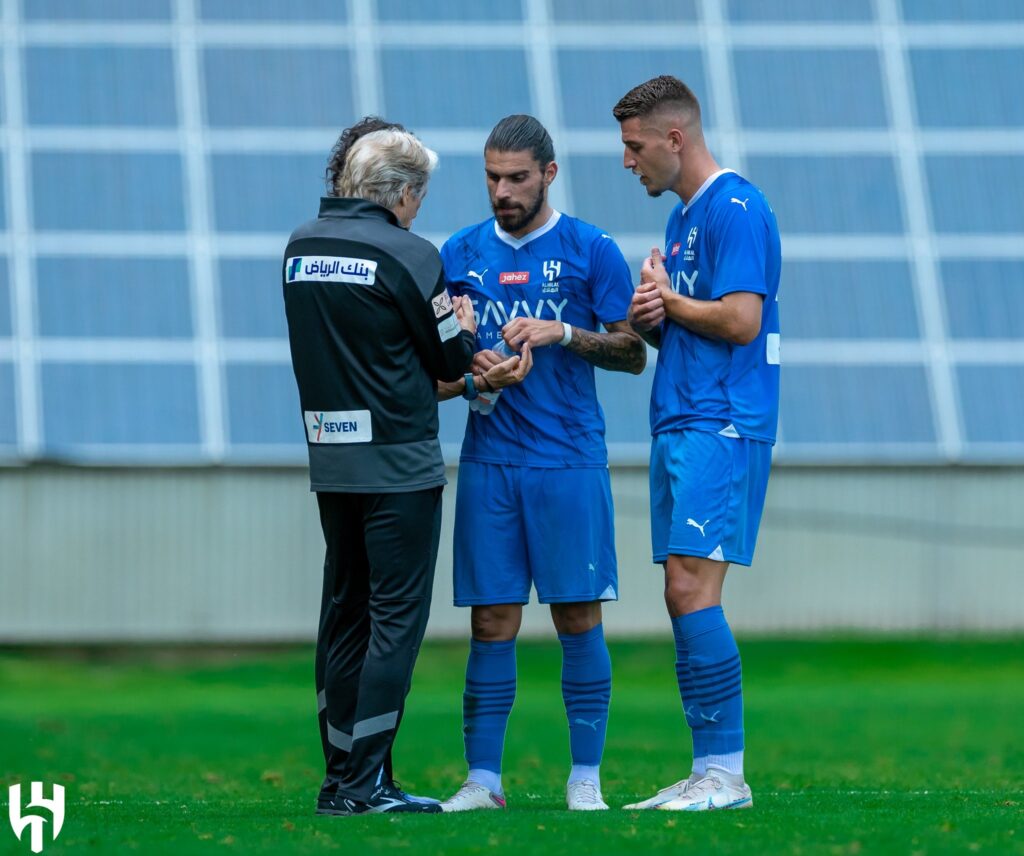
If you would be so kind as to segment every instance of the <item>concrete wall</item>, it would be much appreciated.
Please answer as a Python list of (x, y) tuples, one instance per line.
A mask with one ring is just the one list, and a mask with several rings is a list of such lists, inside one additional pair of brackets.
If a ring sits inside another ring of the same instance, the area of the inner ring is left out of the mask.
[[(314, 502), (302, 470), (112, 470), (35, 467), (0, 470), (0, 641), (163, 640), (303, 640), (313, 638), (323, 549)], [(741, 631), (784, 632), (830, 629), (1024, 630), (1024, 469), (777, 469), (773, 474), (754, 568), (733, 568), (726, 585), (726, 604), (733, 625)], [(660, 568), (650, 565), (646, 469), (626, 468), (613, 470), (622, 601), (606, 606), (606, 625), (611, 633), (666, 633)], [(455, 636), (465, 633), (469, 614), (452, 608), (450, 574), (455, 470), (445, 494), (445, 524), (429, 634)], [(546, 609), (534, 604), (527, 611), (524, 633), (551, 633)]]

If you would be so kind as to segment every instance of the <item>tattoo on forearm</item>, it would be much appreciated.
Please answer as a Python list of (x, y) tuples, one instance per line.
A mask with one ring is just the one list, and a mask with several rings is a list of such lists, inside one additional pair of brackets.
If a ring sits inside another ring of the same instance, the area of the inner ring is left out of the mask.
[(646, 348), (641, 338), (635, 333), (622, 330), (612, 330), (606, 333), (597, 333), (574, 326), (571, 342), (567, 345), (569, 350), (596, 366), (607, 370), (628, 372), (638, 374), (642, 372), (646, 364)]

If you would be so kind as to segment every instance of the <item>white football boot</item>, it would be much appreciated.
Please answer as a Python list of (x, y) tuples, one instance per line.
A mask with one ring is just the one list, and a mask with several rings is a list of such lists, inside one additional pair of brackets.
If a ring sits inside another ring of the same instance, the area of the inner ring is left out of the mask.
[(753, 804), (751, 789), (744, 782), (742, 775), (732, 774), (717, 768), (709, 768), (708, 773), (700, 780), (690, 785), (683, 794), (656, 807), (660, 810), (675, 811), (698, 811), (751, 808)]
[(441, 803), (441, 810), (445, 813), (493, 809), (503, 809), (507, 806), (505, 798), (494, 793), (483, 785), (468, 779), (453, 796)]
[(681, 797), (685, 794), (688, 788), (703, 778), (701, 774), (691, 772), (689, 777), (665, 788), (652, 797), (639, 802), (622, 806), (626, 810), (642, 810), (655, 809), (666, 803)]
[(608, 806), (603, 800), (599, 787), (595, 781), (588, 779), (583, 779), (567, 785), (566, 796), (568, 809), (575, 811), (585, 811), (608, 810)]

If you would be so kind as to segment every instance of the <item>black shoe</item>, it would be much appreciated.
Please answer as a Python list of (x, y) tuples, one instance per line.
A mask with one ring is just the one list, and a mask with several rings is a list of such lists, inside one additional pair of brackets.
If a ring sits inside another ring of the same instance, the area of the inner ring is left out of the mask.
[(328, 813), (337, 790), (338, 780), (327, 777), (324, 781), (319, 792), (317, 802), (317, 813)]
[(370, 813), (441, 813), (440, 804), (428, 804), (412, 801), (401, 791), (394, 787), (392, 783), (384, 783), (371, 794), (369, 801), (361, 802), (335, 793), (328, 806), (324, 808), (318, 807), (317, 813), (338, 816), (346, 816)]

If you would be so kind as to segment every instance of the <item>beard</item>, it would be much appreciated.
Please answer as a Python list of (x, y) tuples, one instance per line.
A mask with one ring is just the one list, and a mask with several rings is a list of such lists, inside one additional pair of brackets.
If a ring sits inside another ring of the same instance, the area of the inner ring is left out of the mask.
[(521, 229), (533, 220), (541, 210), (545, 201), (545, 195), (543, 186), (539, 189), (536, 197), (529, 206), (519, 205), (508, 208), (498, 208), (492, 201), (492, 210), (500, 227), (507, 232), (514, 232)]

